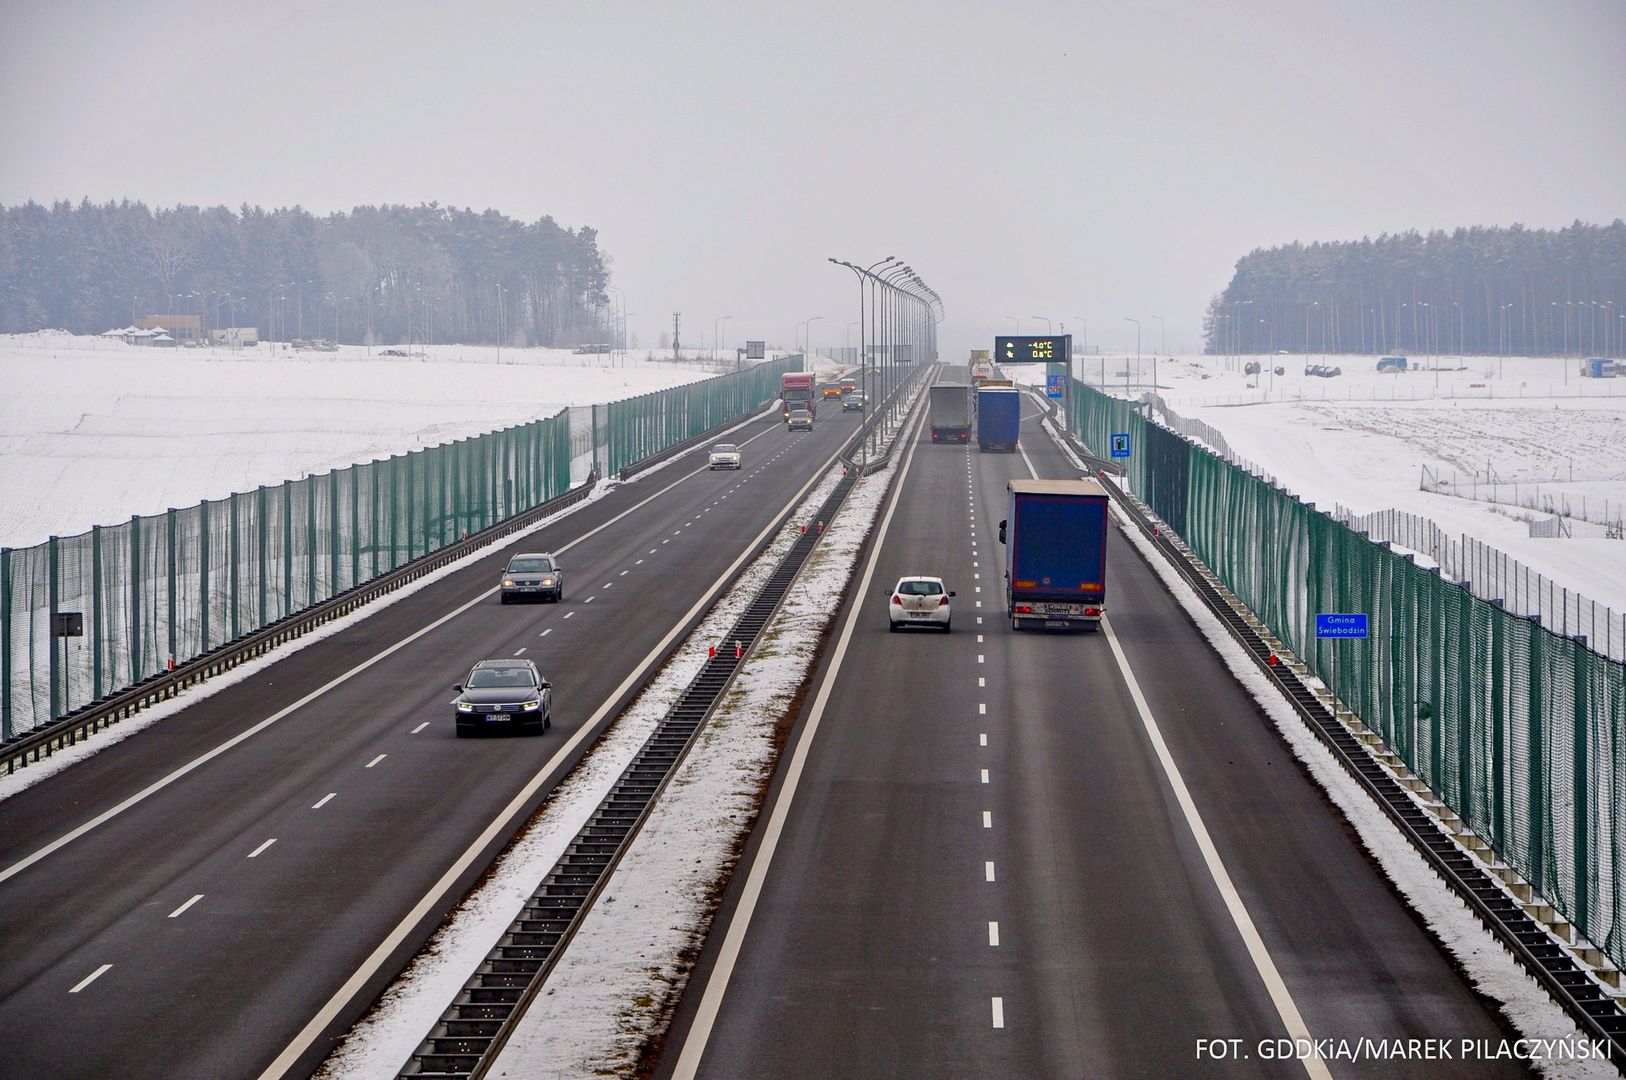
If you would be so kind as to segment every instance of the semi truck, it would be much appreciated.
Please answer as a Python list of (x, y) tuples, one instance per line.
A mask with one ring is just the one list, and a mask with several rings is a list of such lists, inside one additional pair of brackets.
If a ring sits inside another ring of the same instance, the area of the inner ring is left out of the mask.
[(989, 387), (985, 384), (976, 391), (977, 430), (978, 448), (984, 452), (994, 451), (1015, 452), (1018, 443), (1021, 401), (1021, 393), (1012, 386)]
[(1007, 517), (999, 523), (998, 536), (1004, 547), (1006, 601), (1013, 631), (1031, 628), (1096, 630), (1104, 613), (1109, 495), (1097, 480), (1012, 480), (1008, 481)]
[(961, 383), (938, 383), (930, 387), (929, 412), (931, 439), (933, 443), (944, 442), (969, 443), (971, 433), (971, 386)]
[(784, 373), (781, 378), (781, 394), (782, 418), (788, 421), (791, 408), (804, 408), (811, 414), (816, 415), (816, 397), (814, 375), (808, 371), (802, 373)]

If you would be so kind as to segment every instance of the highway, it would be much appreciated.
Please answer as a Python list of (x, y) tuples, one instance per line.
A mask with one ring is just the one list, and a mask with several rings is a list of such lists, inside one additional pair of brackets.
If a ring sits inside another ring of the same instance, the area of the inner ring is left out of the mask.
[[(1013, 633), (1003, 611), (998, 530), (1008, 478), (1079, 476), (1038, 426), (1028, 402), (1019, 455), (915, 442), (890, 511), (809, 691), (785, 758), (816, 728), (799, 772), (784, 761), (680, 1006), (657, 1076), (832, 1077), (1328, 1076), (1321, 1062), (1265, 1059), (1274, 1039), (1488, 1039), (1515, 1037), (1399, 899), (1341, 819), (1134, 548), (1115, 529), (1110, 538), (1108, 632), (1076, 635)], [(953, 634), (888, 633), (884, 593), (906, 573), (942, 574), (956, 592)], [(1520, 1075), (1519, 1063), (1408, 1060), (1330, 1064), (1336, 1076)]]
[[(858, 418), (829, 408), (810, 434), (789, 435), (775, 414), (731, 435), (746, 455), (741, 472), (707, 472), (703, 454), (691, 454), (460, 570), (0, 804), (0, 1029), (7, 1033), (0, 1071), (4, 1076), (218, 1078), (308, 1074), (400, 969), (700, 613), (700, 604), (857, 427)], [(478, 658), (529, 655), (555, 684), (554, 729), (542, 738), (455, 739), (450, 689)], [(567, 589), (561, 604), (501, 606), (494, 590), (508, 555), (519, 550), (559, 551)]]

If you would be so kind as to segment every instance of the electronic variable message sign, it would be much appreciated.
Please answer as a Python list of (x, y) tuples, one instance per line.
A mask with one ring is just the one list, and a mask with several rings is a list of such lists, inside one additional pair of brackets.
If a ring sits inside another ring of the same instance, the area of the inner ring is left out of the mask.
[(1038, 336), (996, 336), (993, 360), (999, 364), (1030, 363), (1068, 363), (1071, 353), (1071, 334)]

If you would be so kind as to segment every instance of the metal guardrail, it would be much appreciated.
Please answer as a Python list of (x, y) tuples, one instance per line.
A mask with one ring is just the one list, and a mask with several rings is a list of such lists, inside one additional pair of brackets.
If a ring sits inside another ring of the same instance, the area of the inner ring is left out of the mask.
[(529, 527), (538, 521), (586, 498), (599, 481), (596, 475), (574, 489), (331, 598), (294, 613), (270, 625), (226, 643), (205, 654), (85, 706), (0, 746), (0, 770), (8, 774), (69, 746), (160, 701), (177, 696), (181, 690), (238, 666), (442, 567), (471, 554), (492, 541)]
[[(1244, 606), (1225, 595), (1200, 560), (1152, 512), (1109, 477), (1101, 476), (1104, 485), (1145, 537), (1170, 561), (1247, 652), (1258, 668), (1282, 691), (1309, 728), (1392, 821), (1420, 855), (1590, 1039), (1606, 1044), (1612, 1064), (1626, 1068), (1626, 1011), (1574, 955), (1512, 893), (1492, 867), (1474, 856), (1413, 797), (1413, 791), (1376, 760), (1367, 744), (1350, 731), (1298, 673), (1287, 666), (1244, 614)], [(1084, 449), (1069, 432), (1065, 438), (1076, 453)]]
[[(646, 741), (512, 923), (402, 1069), (402, 1078), (475, 1078), (484, 1076), (581, 924), (735, 675), (757, 638), (782, 601), (819, 538), (818, 530), (799, 536), (723, 640), (739, 649), (725, 647), (709, 659)], [(829, 522), (858, 478), (848, 472), (818, 511), (818, 520)]]

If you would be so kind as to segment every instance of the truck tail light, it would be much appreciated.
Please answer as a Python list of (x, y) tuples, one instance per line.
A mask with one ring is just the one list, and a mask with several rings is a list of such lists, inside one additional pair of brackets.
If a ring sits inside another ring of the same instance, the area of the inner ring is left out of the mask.
[(1099, 608), (1085, 608), (1084, 613), (1087, 616), (1094, 617), (1098, 617), (1101, 613)]
[(1018, 613), (1023, 614), (1032, 614), (1032, 608), (1028, 605), (1017, 605), (1014, 610)]

